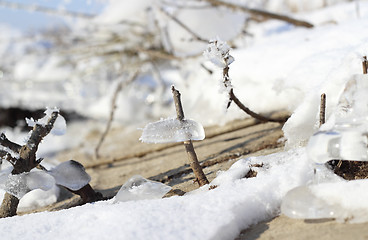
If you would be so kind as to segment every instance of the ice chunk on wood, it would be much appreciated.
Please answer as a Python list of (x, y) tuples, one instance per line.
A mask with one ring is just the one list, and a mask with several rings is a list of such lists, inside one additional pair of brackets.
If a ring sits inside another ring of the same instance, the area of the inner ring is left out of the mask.
[(70, 161), (64, 162), (62, 163), (57, 166), (49, 171), (49, 174), (55, 178), (56, 184), (63, 186), (71, 190), (76, 191), (80, 189), (86, 185), (90, 182), (91, 178), (85, 170), (83, 166), (79, 162), (72, 160), (68, 160)]
[(205, 134), (203, 126), (199, 123), (192, 120), (184, 120), (180, 121), (175, 118), (168, 118), (146, 125), (140, 138), (141, 141), (147, 143), (162, 143), (181, 142), (191, 140), (202, 140), (205, 138)]
[(171, 190), (171, 187), (159, 182), (152, 181), (144, 178), (138, 175), (135, 175), (128, 180), (120, 189), (115, 198), (115, 202), (122, 202), (136, 200), (153, 199), (157, 199), (162, 198), (165, 194)]
[(291, 190), (286, 194), (282, 201), (281, 208), (281, 212), (285, 215), (292, 218), (307, 219), (313, 219), (334, 218), (338, 221), (343, 222), (347, 221), (356, 223), (367, 222), (368, 220), (368, 202), (366, 201), (368, 197), (368, 193), (366, 190), (368, 187), (368, 179), (363, 179), (359, 180), (334, 182), (298, 187)]
[(11, 174), (11, 167), (0, 174), (0, 188), (4, 189), (7, 192), (15, 196), (20, 199), (27, 193), (32, 190), (37, 189), (41, 189), (46, 191), (52, 188), (55, 184), (54, 178), (47, 173), (42, 171), (35, 171), (18, 174), (15, 175)]

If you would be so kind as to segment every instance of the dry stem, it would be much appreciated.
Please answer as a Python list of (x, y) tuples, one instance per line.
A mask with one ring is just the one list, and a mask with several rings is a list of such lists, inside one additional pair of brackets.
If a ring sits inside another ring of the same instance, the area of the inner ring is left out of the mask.
[[(209, 182), (205, 175), (201, 166), (199, 163), (198, 159), (196, 154), (191, 140), (187, 140), (189, 141), (184, 141), (184, 145), (187, 153), (190, 164), (191, 167), (195, 175), (198, 182), (199, 186), (202, 186), (208, 184)], [(174, 86), (172, 86), (172, 91), (177, 115), (177, 119), (180, 121), (184, 121), (184, 114), (180, 97), (180, 91), (176, 90)]]
[(365, 56), (363, 56), (362, 66), (363, 68), (363, 74), (367, 74), (368, 68), (368, 64), (367, 57)]
[(326, 109), (326, 95), (324, 92), (321, 96), (320, 107), (320, 126), (324, 124), (326, 119), (325, 113)]
[(123, 87), (133, 82), (136, 78), (139, 72), (140, 71), (136, 71), (132, 76), (131, 78), (126, 81), (120, 81), (115, 90), (113, 96), (111, 103), (111, 107), (110, 114), (105, 130), (102, 134), (98, 143), (95, 149), (95, 157), (96, 159), (100, 158), (99, 152), (100, 148), (106, 137), (111, 127), (112, 122), (114, 117), (115, 111), (117, 107), (116, 101), (117, 101), (118, 94), (119, 94)]

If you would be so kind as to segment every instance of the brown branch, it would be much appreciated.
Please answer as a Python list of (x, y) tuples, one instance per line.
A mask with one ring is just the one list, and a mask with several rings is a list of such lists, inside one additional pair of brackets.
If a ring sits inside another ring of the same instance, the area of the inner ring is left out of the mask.
[(12, 151), (16, 153), (20, 153), (19, 152), (21, 148), (21, 145), (15, 144), (17, 143), (12, 142), (9, 140), (7, 138), (4, 133), (1, 133), (0, 136), (0, 145), (4, 146), (4, 147), (8, 148)]
[(223, 83), (226, 89), (229, 89), (229, 98), (227, 106), (227, 108), (229, 108), (232, 101), (242, 110), (247, 114), (256, 119), (263, 122), (276, 122), (285, 123), (288, 118), (289, 117), (279, 118), (275, 118), (277, 119), (267, 117), (254, 112), (247, 107), (238, 99), (234, 93), (231, 83), (229, 75), (229, 66), (227, 65), (223, 70)]
[(123, 87), (133, 82), (137, 77), (139, 73), (139, 71), (136, 71), (132, 76), (131, 78), (126, 81), (120, 81), (117, 86), (114, 92), (111, 102), (111, 106), (109, 118), (105, 129), (101, 136), (97, 145), (95, 149), (95, 157), (96, 159), (100, 158), (100, 156), (99, 151), (111, 127), (111, 126), (117, 106), (116, 101), (117, 103), (117, 98), (119, 94)]
[[(201, 166), (199, 163), (198, 159), (196, 154), (191, 140), (187, 140), (189, 141), (184, 141), (185, 150), (186, 150), (188, 157), (189, 162), (192, 169), (198, 182), (199, 186), (202, 186), (208, 184), (209, 182), (205, 175)], [(176, 87), (172, 86), (172, 91), (177, 115), (177, 119), (180, 121), (184, 121), (184, 114), (180, 97), (181, 96), (179, 91), (174, 88)]]
[(315, 27), (311, 23), (301, 20), (296, 19), (288, 16), (274, 13), (259, 9), (251, 8), (246, 7), (227, 2), (225, 2), (217, 0), (201, 0), (207, 2), (214, 6), (223, 6), (233, 10), (247, 12), (254, 15), (259, 15), (263, 17), (268, 18), (275, 19), (287, 22), (296, 26), (300, 26), (308, 28), (312, 28)]
[(367, 74), (368, 70), (368, 64), (367, 57), (365, 56), (363, 56), (362, 66), (363, 68), (363, 74)]
[(324, 92), (321, 96), (320, 107), (320, 126), (324, 124), (326, 120), (326, 113), (325, 115), (326, 107), (326, 95)]
[(210, 41), (207, 39), (205, 39), (201, 37), (197, 34), (195, 33), (186, 25), (174, 16), (173, 16), (163, 9), (161, 8), (160, 7), (160, 11), (165, 14), (165, 15), (171, 19), (181, 27), (193, 36), (195, 40), (208, 43)]

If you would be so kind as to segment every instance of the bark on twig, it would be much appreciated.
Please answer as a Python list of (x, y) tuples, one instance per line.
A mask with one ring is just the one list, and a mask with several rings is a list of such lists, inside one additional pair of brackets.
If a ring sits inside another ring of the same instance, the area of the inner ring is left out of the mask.
[(363, 68), (363, 74), (367, 74), (368, 70), (368, 64), (367, 57), (365, 56), (363, 56), (362, 66)]
[(251, 14), (258, 15), (267, 18), (275, 19), (287, 22), (296, 26), (299, 26), (308, 28), (312, 28), (315, 26), (314, 25), (308, 22), (301, 20), (296, 19), (288, 16), (274, 13), (259, 9), (251, 8), (246, 7), (227, 2), (225, 2), (217, 0), (203, 0), (214, 6), (223, 6), (233, 10), (236, 10), (250, 13)]
[(0, 207), (0, 218), (16, 216), (17, 208), (19, 203), (19, 199), (16, 197), (6, 192), (3, 199), (2, 203)]
[(95, 158), (98, 159), (100, 158), (99, 151), (111, 127), (111, 126), (117, 106), (116, 101), (117, 103), (117, 98), (120, 92), (123, 88), (123, 86), (125, 86), (133, 82), (137, 77), (139, 73), (139, 71), (136, 71), (132, 76), (131, 78), (126, 81), (120, 81), (117, 86), (115, 90), (112, 98), (111, 103), (110, 115), (105, 129), (101, 136), (99, 141), (95, 149)]
[[(187, 140), (189, 141), (184, 141), (184, 145), (187, 153), (190, 164), (191, 167), (197, 179), (199, 186), (202, 186), (208, 184), (209, 182), (205, 175), (201, 166), (198, 161), (197, 155), (196, 154), (191, 140)], [(172, 86), (172, 91), (177, 115), (177, 119), (180, 121), (184, 121), (184, 114), (180, 97), (180, 91), (176, 90), (174, 86)]]
[(325, 110), (326, 112), (326, 95), (324, 92), (321, 96), (320, 107), (320, 126), (324, 124), (326, 119)]

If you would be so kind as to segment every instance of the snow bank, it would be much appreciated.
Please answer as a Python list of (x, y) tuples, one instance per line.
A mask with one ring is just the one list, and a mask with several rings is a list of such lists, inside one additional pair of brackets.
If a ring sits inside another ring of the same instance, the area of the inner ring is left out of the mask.
[[(239, 160), (229, 171), (221, 173), (218, 180), (213, 180), (219, 186), (212, 190), (205, 190), (209, 186), (204, 186), (201, 192), (180, 197), (176, 196), (164, 199), (132, 201), (113, 204), (113, 200), (86, 205), (56, 212), (31, 214), (29, 215), (0, 219), (0, 230), (4, 239), (33, 239), (37, 238), (48, 239), (144, 239), (234, 239), (241, 230), (264, 219), (270, 218), (278, 214), (281, 199), (286, 192), (294, 187), (304, 184), (311, 179), (313, 171), (307, 160), (305, 149), (299, 149), (286, 152), (260, 157)], [(263, 163), (263, 168), (254, 168), (258, 173), (256, 178), (243, 178), (249, 169), (250, 164)]]

